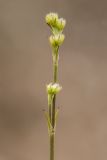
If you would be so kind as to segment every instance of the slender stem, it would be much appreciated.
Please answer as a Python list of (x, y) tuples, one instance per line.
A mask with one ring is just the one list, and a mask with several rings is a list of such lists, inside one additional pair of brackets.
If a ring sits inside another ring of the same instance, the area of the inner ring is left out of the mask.
[(52, 112), (52, 125), (53, 129), (55, 125), (55, 111), (56, 107), (55, 109), (56, 99), (56, 95), (54, 95), (53, 99)]
[(54, 160), (54, 140), (55, 136), (54, 138), (54, 133), (50, 133), (50, 160)]
[(57, 81), (58, 76), (57, 78), (58, 75), (58, 55), (59, 57), (58, 53), (58, 49), (60, 48), (58, 48), (54, 49), (53, 53), (54, 51), (53, 56), (53, 83), (56, 83)]
[[(53, 66), (54, 67), (53, 71), (54, 75), (53, 74), (54, 83), (58, 82), (57, 81), (58, 67), (58, 62), (57, 55), (54, 63)], [(53, 98), (52, 111), (52, 126), (54, 129), (55, 123), (55, 112), (56, 100), (56, 96), (55, 94)]]
[[(50, 134), (50, 160), (54, 160), (54, 154), (55, 140), (55, 129), (54, 131), (55, 125), (55, 114), (56, 110), (55, 112), (56, 108), (55, 110), (56, 106), (55, 108), (56, 104), (56, 95), (54, 95), (52, 103), (52, 116), (51, 114), (52, 118), (52, 121), (51, 125), (52, 123), (52, 128), (53, 130)], [(57, 48), (56, 53), (54, 53), (53, 58), (53, 83), (56, 83), (57, 82), (58, 68), (58, 50)]]
[(57, 79), (58, 73), (57, 75), (58, 70), (58, 66), (57, 62), (54, 62), (53, 66), (54, 65), (53, 73), (54, 83), (58, 82), (57, 81)]
[(52, 108), (50, 104), (48, 107), (49, 107), (49, 114), (50, 124), (52, 120), (52, 114), (51, 116), (52, 112)]
[(48, 110), (50, 122), (51, 124), (52, 118), (52, 101), (51, 103), (52, 99), (51, 95), (48, 94)]

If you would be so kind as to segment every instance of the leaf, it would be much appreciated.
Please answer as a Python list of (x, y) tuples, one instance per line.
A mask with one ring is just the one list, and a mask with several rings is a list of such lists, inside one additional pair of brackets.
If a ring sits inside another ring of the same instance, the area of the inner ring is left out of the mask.
[(56, 123), (59, 111), (59, 109), (57, 109), (55, 113), (55, 129), (56, 127)]
[(49, 114), (46, 112), (45, 111), (45, 116), (47, 120), (48, 128), (49, 134), (51, 132), (52, 128), (52, 126), (50, 120)]

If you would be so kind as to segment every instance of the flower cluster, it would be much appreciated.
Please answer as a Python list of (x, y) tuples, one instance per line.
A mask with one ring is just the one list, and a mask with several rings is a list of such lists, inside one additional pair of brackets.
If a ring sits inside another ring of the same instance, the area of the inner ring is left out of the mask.
[(64, 28), (66, 24), (66, 20), (62, 18), (59, 18), (57, 13), (50, 13), (46, 15), (45, 20), (48, 25), (50, 28), (52, 32), (52, 34), (49, 38), (49, 41), (52, 47), (52, 51), (53, 61), (54, 74), (53, 83), (51, 83), (48, 85), (47, 85), (48, 101), (49, 106), (52, 103), (54, 95), (55, 95), (60, 92), (60, 91), (62, 88), (57, 82), (56, 84), (57, 80), (57, 75), (58, 65), (59, 55), (58, 51), (60, 46), (61, 46), (64, 41), (65, 37), (63, 33)]
[(62, 88), (58, 83), (51, 83), (47, 85), (47, 90), (48, 94), (54, 95), (58, 93), (59, 93)]
[(66, 24), (66, 23), (65, 19), (61, 18), (58, 18), (58, 14), (54, 13), (51, 13), (47, 14), (45, 19), (46, 21), (46, 22), (52, 30), (53, 35), (51, 36), (50, 36), (49, 40), (51, 45), (53, 48), (58, 47), (63, 43), (65, 37), (62, 33), (64, 28)]
[(65, 37), (64, 34), (58, 34), (54, 35), (51, 35), (49, 39), (50, 42), (53, 47), (55, 47), (60, 46), (63, 42)]
[(55, 95), (61, 91), (62, 87), (57, 83), (49, 83), (46, 87), (48, 95), (48, 105), (49, 107), (52, 103), (54, 95)]

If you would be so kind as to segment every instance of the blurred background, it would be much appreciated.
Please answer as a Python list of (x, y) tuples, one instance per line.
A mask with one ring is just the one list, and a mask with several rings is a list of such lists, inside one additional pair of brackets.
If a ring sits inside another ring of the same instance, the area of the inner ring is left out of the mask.
[(45, 15), (50, 12), (58, 12), (60, 16), (67, 20), (67, 25), (65, 29), (66, 40), (60, 49), (59, 74), (59, 81), (63, 88), (62, 92), (58, 95), (57, 102), (57, 106), (61, 108), (57, 125), (56, 142), (55, 154), (56, 160), (107, 160), (107, 0), (52, 0), (0, 0), (0, 160), (47, 160), (49, 156), (49, 142), (46, 122), (43, 110), (47, 108), (47, 97), (45, 85), (52, 80), (52, 64), (51, 49), (49, 45), (48, 38), (50, 34), (50, 31), (44, 20)]

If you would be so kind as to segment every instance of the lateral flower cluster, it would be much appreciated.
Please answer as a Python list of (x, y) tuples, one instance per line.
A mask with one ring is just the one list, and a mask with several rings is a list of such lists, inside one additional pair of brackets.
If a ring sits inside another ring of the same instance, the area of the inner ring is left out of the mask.
[(66, 23), (65, 19), (61, 18), (58, 18), (58, 14), (56, 13), (50, 13), (46, 15), (46, 22), (52, 30), (53, 36), (52, 34), (49, 38), (50, 43), (52, 47), (59, 47), (63, 42), (65, 38), (64, 34), (62, 34), (63, 31), (66, 24)]
[(47, 85), (47, 90), (48, 94), (54, 95), (58, 93), (58, 91), (59, 93), (62, 88), (58, 83), (52, 83), (54, 84), (51, 83)]
[(49, 83), (47, 86), (48, 100), (48, 105), (50, 106), (52, 102), (54, 95), (55, 95), (61, 91), (62, 89), (62, 87), (57, 83)]

